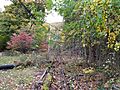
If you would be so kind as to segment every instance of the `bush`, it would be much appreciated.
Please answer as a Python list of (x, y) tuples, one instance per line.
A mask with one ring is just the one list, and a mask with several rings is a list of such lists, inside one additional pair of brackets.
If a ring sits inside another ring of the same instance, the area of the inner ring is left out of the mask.
[(1, 51), (5, 50), (7, 43), (5, 43), (9, 40), (9, 36), (5, 35), (0, 35), (0, 51)]
[(31, 49), (33, 40), (32, 36), (28, 34), (25, 32), (21, 32), (17, 35), (18, 34), (13, 34), (13, 35), (10, 40), (11, 41), (7, 42), (8, 46), (6, 47), (9, 49), (21, 51), (22, 53), (26, 53), (27, 51)]

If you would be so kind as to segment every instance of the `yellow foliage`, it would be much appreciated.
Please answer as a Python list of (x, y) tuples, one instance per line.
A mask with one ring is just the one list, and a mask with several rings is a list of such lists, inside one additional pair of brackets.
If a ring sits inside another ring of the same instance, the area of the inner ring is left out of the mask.
[(108, 17), (104, 15), (103, 18), (104, 22), (108, 21), (107, 20), (106, 18)]
[(114, 43), (116, 39), (116, 36), (114, 32), (110, 32), (112, 33), (109, 33), (108, 42), (110, 43)]
[(99, 2), (103, 0), (101, 0), (93, 0), (93, 2)]
[(78, 2), (75, 6), (75, 8), (73, 9), (78, 10), (80, 6), (80, 2)]
[(95, 8), (93, 4), (91, 5), (90, 6), (91, 11), (92, 10), (96, 9)]
[(61, 33), (61, 42), (64, 42), (65, 38), (65, 34), (63, 33)]
[(42, 26), (47, 30), (49, 30), (49, 25), (46, 23), (45, 22)]
[(110, 2), (110, 0), (106, 0), (106, 4), (109, 4)]
[(116, 34), (114, 32), (110, 32), (108, 38), (108, 48), (113, 48), (114, 45), (116, 41)]
[(95, 72), (94, 68), (90, 67), (88, 68), (83, 69), (83, 73), (88, 74), (94, 73)]
[(99, 4), (102, 3), (102, 0), (93, 0), (93, 3)]
[(120, 43), (117, 42), (115, 45), (115, 46), (114, 50), (117, 51), (119, 51), (120, 47)]
[(97, 28), (98, 33), (99, 32), (101, 32), (101, 29), (99, 25)]
[(109, 33), (110, 33), (110, 31), (107, 27), (106, 32)]

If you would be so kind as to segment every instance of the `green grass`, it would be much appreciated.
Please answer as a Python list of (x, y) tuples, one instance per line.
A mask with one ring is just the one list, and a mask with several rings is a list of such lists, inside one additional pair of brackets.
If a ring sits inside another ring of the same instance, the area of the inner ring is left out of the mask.
[(0, 65), (5, 64), (13, 64), (14, 62), (15, 61), (20, 59), (20, 57), (18, 56), (1, 56), (0, 59)]

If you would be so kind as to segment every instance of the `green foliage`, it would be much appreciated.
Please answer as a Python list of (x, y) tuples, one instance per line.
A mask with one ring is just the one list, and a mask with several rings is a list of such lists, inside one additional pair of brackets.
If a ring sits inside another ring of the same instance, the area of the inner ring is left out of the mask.
[[(120, 15), (120, 1), (118, 0), (65, 0), (59, 1), (57, 0), (56, 6), (56, 10), (63, 16), (65, 21), (62, 33), (63, 33), (65, 38), (64, 41), (65, 43), (66, 41), (66, 47), (70, 46), (71, 52), (75, 49), (75, 52), (78, 48), (80, 50), (81, 54), (88, 62), (92, 62), (102, 65), (102, 63), (105, 63), (105, 61), (109, 60), (112, 62), (116, 63), (116, 65), (120, 66), (119, 58), (120, 50), (120, 44), (119, 46), (120, 40), (120, 31), (119, 27)], [(112, 52), (113, 54), (113, 55), (111, 54)], [(114, 64), (112, 63), (111, 63), (112, 65)]]
[(6, 43), (9, 39), (12, 33), (15, 32), (15, 31), (18, 27), (17, 23), (18, 25), (19, 23), (20, 22), (12, 21), (12, 17), (14, 21), (15, 19), (13, 14), (3, 13), (5, 12), (1, 13), (0, 14), (0, 45), (1, 45), (0, 49), (4, 50), (6, 47)]
[(0, 51), (4, 50), (5, 47), (6, 49), (6, 43), (9, 39), (10, 38), (6, 35), (0, 35)]
[(119, 25), (119, 10), (120, 4), (119, 0), (109, 0), (105, 1), (93, 0), (76, 0), (78, 1), (72, 0), (63, 0), (63, 5), (58, 8), (58, 12), (59, 11), (61, 15), (63, 15), (65, 20), (64, 33), (67, 33), (67, 37), (65, 38), (69, 39), (72, 38), (81, 39), (82, 44), (87, 46), (91, 45), (93, 46), (99, 43), (102, 44), (101, 39), (105, 40), (105, 38), (108, 38), (108, 41), (104, 43), (108, 43), (108, 47), (111, 48), (113, 48), (115, 44), (115, 43), (120, 42), (116, 39), (119, 39), (118, 35), (120, 34)]
[[(43, 5), (38, 3), (32, 2), (27, 3), (23, 2), (23, 4), (28, 8), (26, 9), (30, 10), (33, 15), (36, 19), (37, 20), (33, 20), (33, 18), (21, 4), (22, 3), (20, 3), (17, 1), (13, 1), (15, 0), (11, 1), (14, 3), (8, 6), (5, 6), (5, 11), (0, 13), (0, 36), (1, 36), (5, 35), (8, 39), (7, 39), (3, 41), (3, 38), (0, 38), (0, 41), (1, 43), (4, 42), (4, 46), (1, 46), (4, 50), (6, 46), (6, 43), (9, 39), (12, 34), (13, 33), (17, 33), (22, 31), (20, 30), (24, 30), (20, 28), (22, 28), (26, 29), (26, 28), (26, 26), (30, 26), (28, 27), (27, 28), (28, 29), (30, 29), (32, 24), (34, 23), (37, 26), (38, 25), (42, 26), (41, 25), (44, 21), (44, 16), (45, 16), (44, 12), (45, 10)], [(3, 45), (2, 43), (1, 45)], [(29, 24), (31, 25), (28, 25)]]
[(48, 11), (52, 9), (53, 5), (53, 1), (51, 0), (46, 0), (46, 7)]
[[(30, 17), (26, 11), (21, 5), (20, 3), (14, 3), (10, 5), (5, 7), (5, 11), (3, 13), (10, 18), (9, 21), (10, 23), (11, 21), (11, 27), (13, 30), (17, 30), (21, 28), (22, 27), (26, 26), (28, 24)], [(32, 5), (30, 4), (24, 4), (28, 7), (29, 7)]]
[(25, 11), (20, 5), (20, 4), (15, 5), (17, 4), (10, 4), (12, 5), (8, 6), (5, 7), (5, 11), (1, 13), (0, 14), (0, 36), (4, 36), (4, 40), (3, 38), (0, 38), (0, 40), (1, 44), (0, 44), (2, 49), (5, 49), (6, 45), (6, 43), (9, 39), (12, 34), (13, 33), (19, 31), (20, 28), (26, 26), (27, 25), (29, 21), (28, 22), (29, 17)]
[[(49, 26), (45, 23), (41, 25), (40, 23), (42, 22), (40, 22), (38, 23), (33, 27), (35, 28), (33, 33), (32, 31), (32, 34), (34, 38), (34, 44), (33, 48), (35, 49), (40, 48), (40, 44), (44, 42), (46, 42), (48, 37), (47, 37), (49, 30)], [(39, 24), (39, 25), (38, 26), (38, 24)]]

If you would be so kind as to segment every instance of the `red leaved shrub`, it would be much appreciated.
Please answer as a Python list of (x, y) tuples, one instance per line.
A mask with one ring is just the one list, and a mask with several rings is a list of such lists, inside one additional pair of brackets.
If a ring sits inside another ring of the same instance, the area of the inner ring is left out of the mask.
[(7, 46), (8, 44), (7, 48), (10, 49), (16, 50), (20, 51), (24, 53), (30, 49), (32, 45), (33, 40), (32, 36), (28, 34), (25, 32), (21, 32), (17, 35), (18, 34), (13, 34), (13, 35), (10, 40), (11, 41), (7, 42)]

